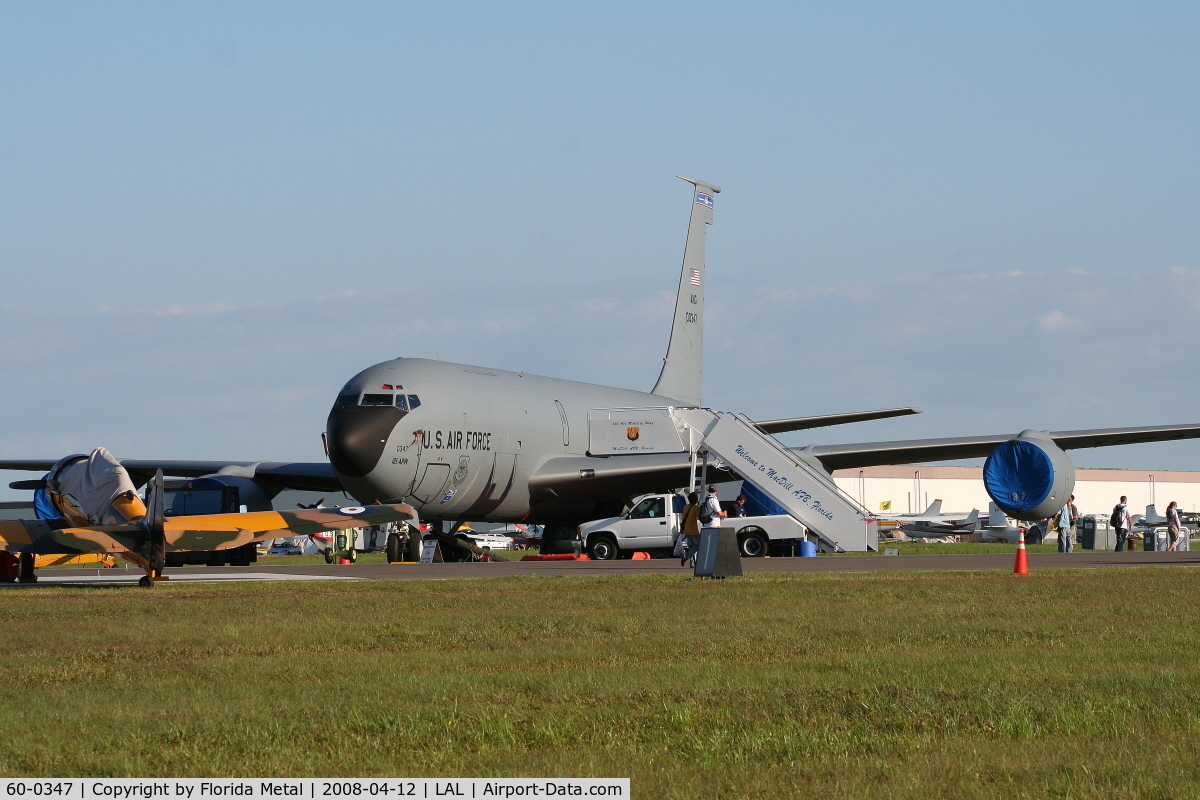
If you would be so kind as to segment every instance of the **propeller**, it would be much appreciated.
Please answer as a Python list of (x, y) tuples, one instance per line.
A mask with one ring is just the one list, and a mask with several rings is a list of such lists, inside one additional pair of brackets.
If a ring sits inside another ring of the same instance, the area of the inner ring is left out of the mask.
[(138, 583), (143, 586), (152, 586), (155, 578), (160, 576), (165, 564), (165, 535), (164, 480), (163, 473), (160, 468), (146, 486), (146, 515), (138, 524), (147, 539), (142, 552), (148, 561), (147, 574)]

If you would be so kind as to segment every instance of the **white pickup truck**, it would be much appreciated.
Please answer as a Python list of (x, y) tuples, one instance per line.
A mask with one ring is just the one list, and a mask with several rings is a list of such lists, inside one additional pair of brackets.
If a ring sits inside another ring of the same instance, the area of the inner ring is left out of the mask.
[[(610, 560), (629, 556), (635, 551), (673, 548), (680, 531), (682, 513), (686, 505), (685, 497), (678, 494), (659, 494), (640, 497), (629, 512), (623, 516), (588, 522), (579, 527), (581, 547), (595, 560)], [(768, 555), (773, 545), (789, 545), (804, 538), (807, 532), (803, 525), (787, 514), (752, 517), (728, 517), (722, 521), (722, 526), (736, 528), (740, 552), (745, 557), (760, 557)]]

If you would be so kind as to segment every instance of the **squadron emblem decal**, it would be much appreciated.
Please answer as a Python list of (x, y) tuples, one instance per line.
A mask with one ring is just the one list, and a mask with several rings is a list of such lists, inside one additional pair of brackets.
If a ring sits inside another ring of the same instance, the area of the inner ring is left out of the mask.
[(460, 457), (457, 470), (453, 477), (453, 482), (454, 486), (459, 486), (466, 478), (468, 473), (470, 458), (465, 455)]
[(640, 427), (634, 426), (626, 427), (626, 435), (628, 440), (635, 443), (640, 437)]

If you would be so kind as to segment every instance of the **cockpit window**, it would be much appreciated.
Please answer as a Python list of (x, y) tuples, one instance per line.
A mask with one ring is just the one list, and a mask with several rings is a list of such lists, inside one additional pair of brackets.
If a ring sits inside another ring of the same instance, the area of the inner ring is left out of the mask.
[[(420, 406), (421, 402), (417, 395), (407, 395), (408, 406), (409, 410), (414, 410)], [(399, 395), (397, 399), (399, 400)]]
[(358, 399), (358, 394), (343, 394), (338, 397), (334, 407), (339, 408), (349, 408), (357, 405)]
[(389, 394), (363, 394), (360, 405), (365, 406), (389, 406), (393, 405), (393, 395)]
[(407, 411), (408, 407), (406, 400), (406, 396), (399, 394), (395, 396), (395, 406), (399, 409)]

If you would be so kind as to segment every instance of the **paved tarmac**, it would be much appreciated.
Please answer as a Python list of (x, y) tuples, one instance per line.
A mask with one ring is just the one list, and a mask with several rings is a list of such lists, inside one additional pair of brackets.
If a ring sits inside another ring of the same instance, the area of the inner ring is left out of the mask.
[[(166, 574), (179, 583), (242, 580), (318, 580), (325, 579), (392, 580), (429, 580), (521, 576), (614, 576), (644, 574), (689, 574), (676, 559), (653, 559), (649, 560), (462, 563), (435, 564), (269, 565), (256, 564), (250, 567), (200, 567), (169, 569)], [(741, 559), (744, 573), (795, 573), (1012, 570), (1015, 557), (1011, 554), (967, 554), (827, 556), (812, 558), (781, 558)], [(1070, 554), (1032, 553), (1028, 555), (1030, 570), (1077, 568), (1171, 566), (1200, 566), (1200, 552), (1107, 552), (1083, 551)], [(40, 585), (137, 582), (143, 571), (119, 569), (42, 569), (37, 584), (0, 584), (4, 587)]]

